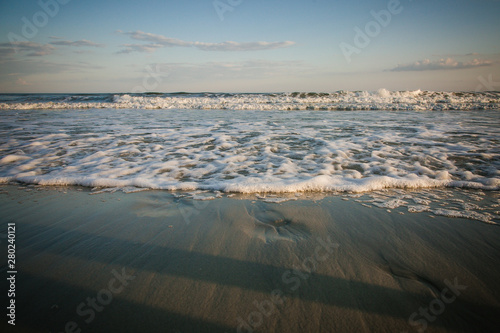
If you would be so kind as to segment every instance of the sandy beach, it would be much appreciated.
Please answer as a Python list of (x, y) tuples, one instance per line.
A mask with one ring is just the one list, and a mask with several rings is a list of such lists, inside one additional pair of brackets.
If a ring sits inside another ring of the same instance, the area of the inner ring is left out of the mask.
[[(500, 262), (500, 227), (472, 220), (430, 217), (428, 213), (409, 214), (402, 209), (386, 210), (365, 207), (359, 203), (336, 196), (311, 197), (277, 204), (256, 200), (254, 196), (240, 196), (204, 201), (183, 198), (177, 194), (163, 191), (147, 191), (127, 194), (118, 192), (91, 195), (90, 189), (74, 187), (21, 187), (10, 185), (1, 187), (0, 202), (2, 229), (2, 247), (5, 254), (7, 223), (16, 223), (16, 328), (3, 321), (1, 325), (13, 332), (422, 332), (494, 332), (500, 323), (500, 288), (498, 282), (498, 266)], [(2, 261), (2, 273), (7, 276), (7, 265)]]
[(3, 308), (0, 333), (413, 333), (500, 333), (500, 29), (500, 1), (424, 1), (402, 0), (370, 1), (140, 1), (1, 0), (0, 9), (0, 274)]

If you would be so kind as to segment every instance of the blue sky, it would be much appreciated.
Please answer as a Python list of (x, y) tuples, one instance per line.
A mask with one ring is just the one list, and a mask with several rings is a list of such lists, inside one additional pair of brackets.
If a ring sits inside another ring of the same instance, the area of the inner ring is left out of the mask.
[(203, 0), (165, 1), (1, 0), (0, 5), (0, 92), (115, 92), (150, 91), (173, 92), (179, 91), (270, 92), (297, 91), (376, 90), (382, 88), (393, 90), (445, 90), (449, 91), (500, 90), (500, 0), (387, 0), (383, 1), (351, 0)]

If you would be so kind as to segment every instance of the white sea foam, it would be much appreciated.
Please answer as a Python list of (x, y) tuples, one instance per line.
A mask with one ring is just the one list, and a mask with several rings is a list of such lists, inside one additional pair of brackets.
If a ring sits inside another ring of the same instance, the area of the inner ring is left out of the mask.
[(439, 112), (383, 111), (328, 112), (308, 111), (291, 111), (264, 113), (259, 111), (147, 110), (94, 110), (66, 110), (62, 112), (26, 111), (5, 111), (0, 120), (0, 183), (16, 181), (46, 185), (80, 185), (92, 187), (132, 187), (174, 190), (205, 190), (246, 193), (269, 192), (362, 192), (393, 188), (433, 188), (454, 187), (500, 190), (500, 137), (498, 133), (498, 111)]
[(429, 206), (421, 205), (410, 205), (407, 207), (409, 212), (414, 213), (419, 213), (423, 212), (430, 211), (430, 207)]
[[(10, 98), (8, 103), (0, 103), (0, 183), (17, 182), (45, 185), (80, 185), (94, 188), (93, 194), (121, 191), (128, 193), (148, 189), (182, 190), (179, 196), (199, 200), (213, 200), (229, 193), (249, 193), (266, 203), (283, 204), (287, 201), (342, 192), (346, 199), (353, 198), (362, 205), (406, 212), (472, 219), (490, 223), (499, 223), (500, 215), (498, 194), (500, 187), (500, 149), (498, 93), (470, 93), (390, 92), (382, 90), (378, 92), (341, 92), (330, 94), (197, 94), (62, 96), (20, 96)], [(457, 199), (445, 188), (459, 188), (466, 193)], [(323, 112), (318, 110), (353, 110), (348, 112)], [(417, 195), (407, 189), (417, 189)]]
[(490, 215), (482, 214), (478, 212), (472, 211), (462, 211), (446, 209), (437, 209), (432, 211), (436, 215), (457, 218), (464, 218), (478, 220), (486, 223), (490, 223), (494, 224), (496, 223), (491, 222), (492, 217)]
[(375, 92), (359, 91), (354, 92), (346, 91), (340, 91), (332, 93), (289, 93), (267, 94), (218, 94), (214, 93), (192, 94), (124, 94), (108, 95), (104, 94), (92, 96), (80, 95), (42, 95), (28, 98), (12, 97), (0, 99), (0, 110), (12, 109), (16, 110), (39, 109), (90, 109), (94, 108), (117, 109), (167, 109), (190, 110), (194, 109), (215, 110), (358, 110), (415, 110), (419, 111), (434, 110), (479, 110), (498, 109), (500, 105), (500, 92), (461, 92), (401, 91), (388, 91), (383, 88)]

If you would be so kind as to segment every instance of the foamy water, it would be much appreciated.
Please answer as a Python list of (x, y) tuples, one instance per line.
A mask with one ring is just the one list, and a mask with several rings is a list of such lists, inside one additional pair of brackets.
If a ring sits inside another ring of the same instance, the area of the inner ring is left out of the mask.
[[(23, 110), (19, 100), (2, 103), (0, 123), (0, 183), (17, 182), (46, 185), (79, 185), (93, 187), (121, 187), (172, 190), (203, 190), (241, 193), (358, 192), (372, 192), (385, 189), (464, 188), (493, 191), (500, 190), (500, 112), (496, 110), (438, 111), (351, 111), (283, 110), (279, 111), (241, 110), (247, 107), (244, 102), (232, 110), (166, 109), (157, 110), (128, 108), (84, 109), (78, 107), (58, 110), (36, 109)], [(133, 101), (150, 98), (121, 95), (113, 98)], [(266, 197), (279, 203), (281, 198)], [(66, 102), (42, 102), (60, 105)], [(413, 204), (412, 210), (424, 209)], [(95, 103), (95, 97), (90, 97), (90, 104)], [(192, 97), (197, 104), (200, 97)], [(163, 100), (167, 97), (150, 97)], [(14, 105), (11, 110), (4, 105)]]
[(412, 91), (391, 92), (383, 89), (374, 92), (360, 91), (356, 92), (342, 91), (331, 93), (288, 93), (266, 94), (238, 94), (208, 93), (190, 94), (184, 93), (162, 94), (88, 94), (72, 95), (68, 94), (54, 95), (0, 95), (0, 110), (13, 109), (19, 110), (28, 109), (87, 109), (91, 108), (122, 109), (134, 108), (139, 109), (194, 109), (217, 110), (366, 110), (415, 110), (419, 111), (434, 110), (487, 110), (500, 108), (500, 92), (448, 92)]

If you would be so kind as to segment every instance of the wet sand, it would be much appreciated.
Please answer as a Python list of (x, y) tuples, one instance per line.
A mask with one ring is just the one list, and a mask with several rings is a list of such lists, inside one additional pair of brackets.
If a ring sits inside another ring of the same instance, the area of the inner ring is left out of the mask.
[[(246, 197), (222, 198), (205, 202), (180, 198), (169, 192), (107, 193), (90, 195), (90, 190), (70, 187), (57, 188), (2, 186), (0, 190), (1, 246), (6, 259), (7, 223), (16, 223), (16, 327), (9, 326), (4, 314), (1, 331), (24, 332), (186, 332), (494, 332), (500, 325), (500, 227), (472, 220), (429, 217), (428, 213), (409, 214), (403, 209), (386, 210), (364, 207), (359, 203), (335, 197), (291, 201), (275, 204)], [(6, 260), (2, 259), (2, 275), (7, 276)]]

